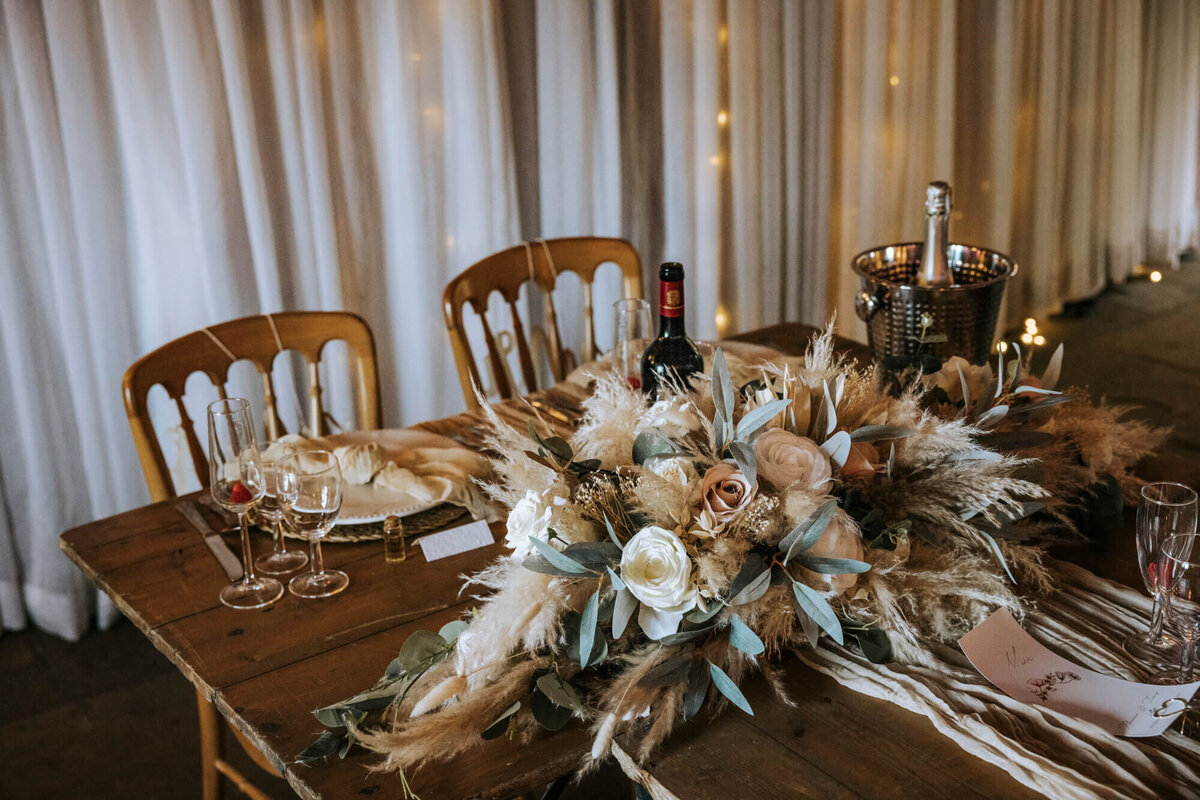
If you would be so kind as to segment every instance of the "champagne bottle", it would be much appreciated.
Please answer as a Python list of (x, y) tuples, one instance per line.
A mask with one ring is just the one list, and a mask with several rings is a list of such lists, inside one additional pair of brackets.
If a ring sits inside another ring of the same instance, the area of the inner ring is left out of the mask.
[(925, 203), (926, 215), (926, 232), (920, 265), (915, 282), (917, 286), (949, 286), (955, 282), (947, 260), (948, 236), (948, 223), (951, 206), (951, 189), (948, 183), (938, 181), (928, 184)]
[(659, 274), (660, 284), (660, 330), (658, 336), (648, 346), (644, 354), (641, 367), (643, 391), (649, 394), (652, 400), (657, 399), (659, 387), (690, 387), (692, 377), (703, 371), (703, 358), (697, 346), (686, 334), (684, 316), (683, 267), (680, 263), (670, 262), (661, 265)]

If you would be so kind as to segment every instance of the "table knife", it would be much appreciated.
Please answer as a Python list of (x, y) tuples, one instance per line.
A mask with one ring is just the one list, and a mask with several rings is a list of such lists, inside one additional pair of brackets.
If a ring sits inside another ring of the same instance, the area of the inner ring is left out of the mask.
[(239, 581), (243, 576), (243, 568), (241, 562), (229, 547), (219, 533), (214, 532), (195, 504), (189, 501), (184, 501), (176, 504), (176, 508), (193, 527), (202, 535), (207, 546), (226, 573), (230, 581)]

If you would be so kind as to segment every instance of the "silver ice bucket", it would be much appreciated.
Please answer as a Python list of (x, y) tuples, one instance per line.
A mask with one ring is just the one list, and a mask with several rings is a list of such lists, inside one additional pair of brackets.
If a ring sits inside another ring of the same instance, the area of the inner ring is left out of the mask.
[(915, 286), (916, 276), (920, 266), (923, 242), (886, 245), (864, 252), (853, 258), (852, 267), (861, 279), (862, 289), (856, 299), (856, 313), (867, 324), (869, 343), (876, 361), (883, 362), (888, 356), (912, 356), (918, 353), (922, 314), (928, 313), (932, 319), (926, 335), (945, 334), (947, 340), (926, 344), (920, 351), (944, 360), (956, 354), (975, 364), (984, 364), (990, 355), (1006, 281), (1017, 273), (1018, 266), (1006, 255), (971, 245), (949, 244), (946, 255), (955, 283), (950, 286)]

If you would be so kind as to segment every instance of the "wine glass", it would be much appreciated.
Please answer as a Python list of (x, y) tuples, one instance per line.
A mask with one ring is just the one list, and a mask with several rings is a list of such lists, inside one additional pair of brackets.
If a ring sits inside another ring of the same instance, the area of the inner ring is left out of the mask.
[(641, 389), (641, 361), (646, 345), (653, 336), (651, 312), (650, 304), (646, 300), (638, 298), (627, 298), (616, 301), (613, 306), (614, 312), (614, 344), (612, 352), (613, 371), (625, 379), (626, 384), (633, 389)]
[(1136, 521), (1136, 540), (1140, 571), (1147, 589), (1154, 598), (1150, 628), (1148, 634), (1132, 634), (1121, 643), (1126, 652), (1147, 663), (1160, 665), (1175, 662), (1180, 656), (1180, 642), (1163, 631), (1164, 613), (1164, 590), (1161, 585), (1159, 566), (1161, 545), (1172, 535), (1195, 533), (1197, 524), (1197, 494), (1190, 488), (1177, 482), (1148, 483), (1142, 487)]
[(1151, 676), (1149, 683), (1160, 685), (1174, 685), (1194, 682), (1197, 642), (1200, 638), (1200, 535), (1189, 533), (1171, 536), (1162, 544), (1158, 566), (1160, 590), (1168, 597), (1167, 614), (1183, 640), (1178, 668), (1163, 670)]
[(279, 492), (289, 524), (310, 542), (310, 569), (289, 581), (289, 592), (303, 598), (319, 598), (331, 596), (344, 590), (349, 583), (349, 577), (343, 571), (324, 568), (320, 541), (329, 531), (340, 510), (342, 499), (342, 479), (339, 464), (333, 453), (324, 450), (301, 451), (283, 460)]
[(291, 445), (281, 442), (273, 442), (260, 447), (260, 459), (262, 463), (264, 482), (264, 494), (257, 508), (257, 514), (271, 525), (273, 537), (273, 550), (258, 557), (254, 563), (260, 571), (269, 575), (284, 575), (295, 571), (308, 564), (308, 556), (301, 550), (287, 549), (283, 532), (282, 520), (284, 508), (278, 494), (282, 461), (296, 452)]
[(207, 408), (209, 439), (210, 494), (217, 503), (238, 515), (241, 532), (243, 575), (241, 579), (226, 586), (220, 593), (220, 601), (229, 607), (241, 609), (260, 608), (274, 603), (283, 593), (282, 583), (270, 577), (260, 577), (255, 574), (249, 534), (248, 512), (264, 496), (265, 484), (249, 403), (240, 397), (216, 400)]

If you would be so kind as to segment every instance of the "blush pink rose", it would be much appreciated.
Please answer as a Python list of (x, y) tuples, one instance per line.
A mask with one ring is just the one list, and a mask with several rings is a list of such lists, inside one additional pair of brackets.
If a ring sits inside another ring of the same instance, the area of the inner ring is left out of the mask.
[(767, 431), (760, 436), (755, 447), (758, 475), (776, 489), (782, 491), (796, 484), (807, 490), (818, 490), (831, 479), (831, 468), (828, 456), (810, 439), (796, 435), (780, 428), (776, 428)]
[(709, 469), (704, 475), (700, 485), (700, 491), (702, 508), (710, 514), (714, 521), (721, 523), (727, 522), (752, 501), (757, 490), (735, 466), (726, 462), (720, 462)]
[[(860, 535), (853, 522), (848, 519), (842, 511), (837, 511), (821, 537), (807, 553), (817, 557), (862, 560), (864, 552)], [(804, 569), (805, 583), (814, 588), (825, 591), (834, 591), (841, 595), (855, 588), (859, 575), (854, 573), (835, 575), (828, 575)]]

